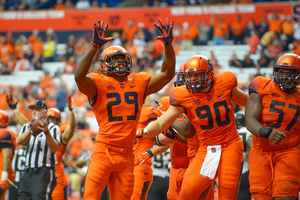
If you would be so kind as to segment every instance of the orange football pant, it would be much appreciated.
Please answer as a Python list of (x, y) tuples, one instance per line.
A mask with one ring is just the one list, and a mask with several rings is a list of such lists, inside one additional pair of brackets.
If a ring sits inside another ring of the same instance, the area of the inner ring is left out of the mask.
[(169, 184), (169, 188), (167, 194), (167, 196), (168, 200), (178, 200), (179, 196), (179, 193), (181, 189), (181, 187), (183, 180), (184, 174), (186, 170), (187, 169), (181, 168), (175, 168), (171, 167), (170, 171)]
[(107, 184), (108, 185), (110, 200), (130, 200), (132, 193), (133, 193), (134, 179), (133, 168), (134, 170), (134, 156), (132, 148), (120, 148), (108, 146), (103, 143), (95, 142), (91, 154), (90, 162), (86, 178), (84, 189), (83, 200), (99, 200), (104, 189)]
[(134, 165), (134, 189), (132, 197), (131, 195), (131, 200), (146, 200), (148, 192), (152, 184), (153, 180), (153, 171), (151, 165), (145, 164), (141, 165)]
[(241, 170), (243, 158), (243, 144), (241, 140), (236, 141), (228, 145), (222, 145), (222, 152), (219, 163), (215, 178), (212, 180), (204, 177), (200, 174), (201, 168), (205, 158), (207, 151), (206, 147), (204, 145), (200, 145), (199, 149), (196, 156), (189, 166), (185, 173), (183, 181), (182, 188), (179, 195), (179, 200), (184, 200), (199, 199), (200, 195), (211, 185), (212, 185), (217, 176), (219, 178), (218, 180), (219, 184), (218, 188), (219, 190), (219, 200), (235, 200), (237, 195), (239, 186), (239, 182), (241, 175)]
[(287, 148), (287, 149), (272, 151), (263, 151), (260, 149), (255, 148), (251, 148), (249, 158), (249, 165), (250, 171), (249, 176), (250, 188), (250, 192), (255, 200), (272, 200), (272, 198), (279, 197), (289, 196), (294, 197), (298, 197), (298, 194), (300, 186), (300, 147), (298, 146)]
[(54, 189), (51, 194), (52, 200), (67, 200), (67, 182), (63, 182), (63, 184), (61, 179), (65, 179), (63, 178), (57, 178), (57, 183)]

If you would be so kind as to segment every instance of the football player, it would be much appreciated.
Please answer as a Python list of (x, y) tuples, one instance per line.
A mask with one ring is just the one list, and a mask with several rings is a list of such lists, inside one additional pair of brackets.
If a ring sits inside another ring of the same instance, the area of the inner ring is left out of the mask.
[(300, 58), (298, 55), (289, 53), (284, 55), (279, 58), (273, 68), (273, 78), (271, 79), (259, 76), (253, 79), (249, 86), (249, 97), (246, 107), (246, 128), (253, 134), (252, 138), (253, 146), (250, 151), (249, 159), (250, 171), (249, 177), (250, 185), (250, 192), (255, 200), (268, 200), (275, 199), (294, 200), (298, 199), (298, 195), (300, 184), (300, 136), (299, 132), (300, 128), (300, 122), (299, 118), (300, 112), (300, 94), (296, 87), (299, 83), (300, 71)]
[[(184, 85), (175, 88), (170, 93), (170, 100), (171, 106), (159, 119), (149, 124), (143, 131), (143, 137), (153, 137), (172, 125), (173, 122), (183, 113), (185, 113), (194, 127), (200, 144), (197, 154), (185, 173), (183, 179), (182, 188), (179, 195), (179, 199), (183, 200), (198, 199), (203, 192), (211, 185), (218, 176), (219, 180), (219, 199), (236, 199), (239, 183), (243, 158), (243, 145), (236, 128), (232, 101), (245, 107), (248, 95), (237, 88), (237, 80), (235, 75), (231, 72), (227, 71), (214, 75), (212, 63), (208, 58), (202, 55), (196, 55), (191, 57), (185, 62), (183, 72), (177, 72), (182, 75), (184, 80)], [(194, 135), (192, 131), (185, 136), (190, 138)]]
[(10, 188), (12, 185), (15, 186), (13, 182), (14, 180), (14, 172), (11, 164), (13, 159), (15, 146), (16, 146), (15, 135), (11, 130), (7, 129), (7, 127), (9, 124), (9, 119), (8, 115), (4, 110), (0, 110), (0, 150), (1, 148), (0, 157), (0, 168), (1, 172), (0, 189), (0, 200), (4, 200), (6, 192), (6, 190)]
[(134, 178), (133, 172), (134, 166), (134, 161), (133, 146), (136, 135), (136, 130), (142, 106), (147, 96), (160, 90), (171, 81), (175, 73), (175, 55), (172, 43), (173, 38), (172, 34), (173, 22), (169, 23), (168, 18), (165, 25), (159, 18), (160, 25), (155, 24), (161, 35), (157, 37), (164, 43), (165, 51), (165, 55), (162, 66), (161, 71), (152, 78), (150, 75), (144, 72), (132, 74), (132, 61), (131, 56), (123, 47), (114, 45), (107, 48), (102, 52), (100, 59), (102, 73), (91, 73), (87, 75), (89, 70), (94, 56), (100, 47), (114, 38), (105, 38), (105, 34), (108, 24), (104, 27), (103, 20), (94, 25), (94, 31), (91, 46), (79, 62), (74, 74), (76, 83), (80, 91), (87, 96), (99, 126), (99, 131), (95, 139), (85, 183), (83, 199), (99, 199), (104, 188), (108, 184), (110, 200), (129, 200), (133, 192)]

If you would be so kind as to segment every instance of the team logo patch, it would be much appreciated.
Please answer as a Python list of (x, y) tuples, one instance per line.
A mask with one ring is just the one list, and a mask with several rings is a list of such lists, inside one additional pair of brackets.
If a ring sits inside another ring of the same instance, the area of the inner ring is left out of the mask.
[(275, 92), (272, 92), (271, 95), (272, 97), (277, 98), (281, 96), (277, 93)]
[(207, 100), (210, 100), (212, 98), (210, 97), (212, 96), (208, 95), (206, 96)]
[(216, 153), (216, 148), (213, 148), (211, 149), (212, 153)]
[(107, 89), (111, 91), (115, 89), (116, 88), (112, 85), (108, 85), (107, 88)]
[(122, 83), (121, 82), (120, 86), (123, 90), (124, 87), (124, 84)]
[(200, 105), (201, 101), (199, 100), (195, 100), (192, 104), (193, 106), (197, 106)]
[(288, 100), (291, 98), (289, 97), (291, 96), (287, 95), (284, 97)]

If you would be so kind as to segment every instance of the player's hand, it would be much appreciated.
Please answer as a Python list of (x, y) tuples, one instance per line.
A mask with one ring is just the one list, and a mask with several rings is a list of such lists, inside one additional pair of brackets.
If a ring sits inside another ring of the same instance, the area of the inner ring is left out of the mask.
[(178, 135), (176, 131), (171, 127), (170, 127), (164, 131), (163, 134), (165, 136), (170, 139), (175, 140), (177, 139)]
[(2, 190), (6, 190), (10, 188), (11, 186), (11, 184), (7, 181), (9, 180), (3, 180), (5, 181), (0, 181), (0, 187)]
[(13, 110), (16, 109), (17, 105), (19, 101), (20, 100), (15, 100), (13, 99), (11, 94), (7, 94), (6, 97), (6, 101), (11, 109)]
[(72, 97), (69, 93), (69, 95), (67, 95), (66, 102), (67, 100), (69, 110), (72, 111), (73, 110), (72, 103)]
[(148, 131), (144, 129), (137, 129), (136, 138), (140, 139), (146, 137), (148, 135)]
[(159, 39), (167, 46), (171, 44), (172, 44), (173, 38), (172, 29), (173, 31), (173, 26), (174, 22), (172, 21), (170, 25), (169, 24), (168, 18), (166, 18), (166, 25), (163, 25), (162, 20), (159, 18), (158, 20), (160, 24), (160, 27), (158, 24), (154, 23), (154, 26), (158, 29), (161, 34), (161, 35), (156, 38)]
[(275, 129), (274, 131), (273, 129), (268, 138), (268, 140), (276, 144), (278, 144), (283, 140), (281, 139), (286, 139), (286, 135), (282, 132), (278, 130)]
[(160, 117), (162, 114), (166, 112), (168, 108), (167, 108), (162, 104), (159, 102), (155, 101), (155, 102), (157, 105), (154, 111), (155, 114)]
[(151, 150), (150, 149), (145, 152), (141, 154), (140, 155), (138, 159), (137, 158), (137, 163), (135, 164), (141, 165), (145, 162), (150, 162), (153, 156), (153, 154)]
[(113, 37), (105, 38), (105, 32), (107, 31), (108, 25), (107, 23), (105, 27), (104, 28), (104, 24), (103, 20), (99, 21), (98, 20), (98, 24), (94, 23), (94, 29), (93, 34), (92, 41), (91, 43), (94, 47), (99, 48), (109, 41), (114, 40), (114, 38)]

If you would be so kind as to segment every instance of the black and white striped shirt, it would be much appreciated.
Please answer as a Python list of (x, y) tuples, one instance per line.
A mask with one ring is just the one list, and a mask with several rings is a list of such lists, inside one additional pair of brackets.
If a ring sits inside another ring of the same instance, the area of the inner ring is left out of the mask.
[[(47, 142), (46, 135), (42, 132), (36, 136), (31, 135), (28, 141), (27, 140), (27, 145), (25, 153), (26, 157), (26, 161), (25, 166), (28, 168), (34, 168), (49, 167), (54, 168), (56, 165), (57, 161), (55, 153), (52, 153), (50, 148), (47, 144)], [(50, 133), (55, 140), (59, 143), (60, 143), (61, 134), (60, 131), (59, 126), (54, 124), (50, 122), (48, 126), (49, 133)], [(20, 135), (24, 133), (30, 128), (29, 124), (25, 124), (21, 129), (19, 136)]]
[(25, 149), (22, 148), (18, 150), (15, 150), (15, 155), (12, 161), (12, 166), (14, 171), (15, 177), (15, 182), (19, 182), (20, 181), (21, 173), (26, 169), (25, 166), (25, 159), (26, 161), (25, 153)]

